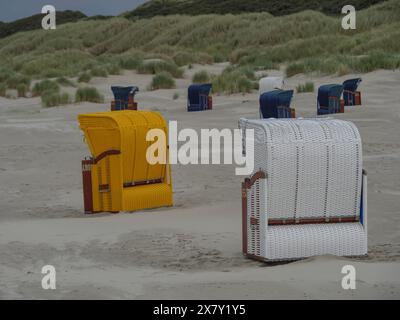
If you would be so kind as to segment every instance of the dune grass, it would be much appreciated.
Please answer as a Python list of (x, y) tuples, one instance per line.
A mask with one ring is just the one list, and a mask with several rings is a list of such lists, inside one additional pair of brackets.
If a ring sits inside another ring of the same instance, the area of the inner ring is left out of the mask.
[(7, 86), (6, 84), (1, 82), (0, 85), (0, 97), (5, 97), (6, 95)]
[(47, 90), (42, 93), (41, 98), (42, 103), (43, 107), (50, 108), (48, 107), (53, 107), (70, 104), (71, 102), (71, 98), (69, 94), (67, 93), (61, 93), (57, 91), (49, 90)]
[(60, 87), (58, 83), (54, 81), (48, 80), (45, 80), (38, 82), (33, 86), (32, 91), (32, 95), (35, 96), (40, 96), (45, 92), (47, 92), (48, 95), (50, 91), (51, 92), (57, 93), (60, 91)]
[(165, 89), (170, 89), (175, 88), (175, 81), (170, 73), (164, 71), (159, 73), (158, 73), (154, 76), (150, 85), (150, 90)]
[(11, 77), (15, 76), (16, 72), (9, 68), (10, 67), (4, 66), (6, 67), (0, 67), (0, 82), (2, 83), (6, 83)]
[(27, 76), (14, 74), (6, 80), (6, 81), (8, 88), (13, 89), (17, 89), (17, 86), (21, 84), (25, 85), (25, 86), (29, 87), (31, 83), (31, 78)]
[(228, 61), (235, 66), (212, 80), (218, 91), (230, 92), (246, 92), (255, 86), (248, 70), (252, 72), (286, 66), (287, 77), (302, 73), (333, 74), (361, 73), (381, 69), (399, 69), (400, 62), (400, 0), (390, 0), (357, 12), (357, 29), (344, 31), (341, 27), (340, 18), (309, 10), (285, 16), (274, 17), (267, 12), (217, 15), (180, 16), (174, 15), (132, 20), (121, 17), (104, 20), (89, 20), (61, 25), (51, 33), (41, 30), (17, 33), (0, 40), (0, 81), (15, 89), (20, 82), (29, 86), (30, 79), (40, 79), (78, 76), (85, 73), (101, 76), (118, 73), (122, 69), (136, 70), (140, 73), (155, 75), (166, 71), (176, 78), (180, 78), (184, 75), (181, 66)]
[(60, 85), (66, 87), (76, 87), (76, 84), (71, 80), (65, 77), (60, 77), (56, 79), (56, 82)]
[(127, 54), (129, 55), (123, 55), (115, 58), (114, 60), (120, 68), (128, 70), (134, 70), (138, 68), (142, 63), (142, 58), (141, 58), (137, 55), (131, 55)]
[(157, 74), (163, 72), (167, 72), (176, 78), (182, 78), (183, 76), (183, 70), (178, 67), (174, 62), (159, 60), (160, 59), (155, 59), (153, 60), (144, 61), (138, 66), (137, 70), (139, 73), (146, 74)]
[(297, 93), (303, 93), (310, 92), (314, 92), (314, 83), (312, 82), (307, 82), (303, 84), (299, 84), (296, 88)]
[(109, 75), (120, 75), (122, 71), (120, 65), (117, 63), (113, 63), (106, 66), (106, 70)]
[(210, 81), (210, 77), (209, 73), (205, 70), (202, 70), (194, 74), (193, 79), (192, 77), (192, 82), (195, 83), (208, 83)]
[[(280, 0), (270, 0), (266, 1), (260, 0), (227, 0), (223, 1), (207, 0), (151, 0), (144, 3), (132, 11), (124, 13), (125, 16), (133, 19), (138, 18), (149, 18), (158, 15), (184, 14), (189, 15), (196, 15), (210, 13), (216, 13), (223, 14), (230, 13), (239, 14), (245, 12), (254, 12), (267, 11), (275, 15), (284, 15), (312, 8), (332, 15), (337, 15), (340, 11), (343, 5), (349, 2), (341, 0), (320, 0), (316, 1), (294, 0), (287, 0), (283, 2)], [(372, 4), (384, 1), (385, 0), (371, 0), (367, 1), (361, 0), (352, 0), (351, 4), (360, 9)]]
[(75, 96), (75, 102), (84, 102), (84, 101), (96, 103), (103, 103), (104, 101), (104, 97), (100, 94), (96, 88), (92, 87), (84, 87), (78, 89)]
[(257, 84), (255, 76), (252, 68), (246, 67), (237, 67), (239, 68), (231, 67), (227, 67), (222, 73), (222, 74), (212, 79), (213, 88), (213, 92), (218, 93), (224, 93), (228, 94), (237, 93), (246, 93), (250, 92), (254, 89)]
[(90, 71), (90, 75), (93, 77), (104, 77), (104, 78), (108, 77), (108, 72), (106, 68), (104, 67), (96, 67), (91, 70)]
[(29, 92), (29, 88), (26, 84), (22, 83), (18, 83), (20, 84), (17, 84), (16, 88), (18, 96), (19, 97), (26, 97), (28, 90)]
[(89, 83), (91, 81), (92, 77), (92, 75), (88, 73), (82, 73), (78, 78), (77, 82), (78, 81), (80, 83)]

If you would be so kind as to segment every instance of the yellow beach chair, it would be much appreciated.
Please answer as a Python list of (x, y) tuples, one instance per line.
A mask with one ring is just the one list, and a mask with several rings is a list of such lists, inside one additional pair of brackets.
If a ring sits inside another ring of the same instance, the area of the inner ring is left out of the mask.
[[(152, 129), (158, 129), (163, 130), (168, 140), (167, 124), (159, 112), (125, 110), (117, 112), (108, 112), (79, 115), (78, 119), (91, 153), (92, 157), (82, 161), (84, 201), (85, 213), (132, 211), (173, 205), (171, 173), (170, 163), (150, 165), (146, 158), (147, 148), (154, 142), (146, 141), (147, 132)], [(166, 148), (166, 159), (168, 159), (168, 149)]]

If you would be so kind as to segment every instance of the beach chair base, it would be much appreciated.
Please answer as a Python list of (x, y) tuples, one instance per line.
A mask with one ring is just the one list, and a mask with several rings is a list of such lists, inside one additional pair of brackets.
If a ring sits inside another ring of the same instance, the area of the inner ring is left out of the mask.
[[(366, 172), (363, 170), (363, 181), (360, 217), (334, 217), (330, 218), (322, 217), (318, 218), (296, 219), (266, 220), (259, 204), (262, 190), (261, 183), (265, 182), (268, 177), (263, 171), (258, 171), (252, 177), (248, 178), (242, 183), (242, 252), (245, 257), (259, 261), (267, 262), (284, 261), (292, 261), (319, 255), (352, 256), (364, 256), (368, 254), (366, 220), (367, 212), (366, 191), (367, 181)], [(248, 194), (252, 188), (257, 191), (250, 196)]]
[(329, 97), (329, 106), (327, 107), (318, 105), (317, 114), (318, 115), (324, 115), (338, 113), (344, 113), (345, 109), (345, 100), (343, 99), (338, 100), (336, 97)]
[(345, 90), (343, 94), (346, 107), (347, 106), (358, 106), (362, 104), (361, 97), (361, 92), (359, 91), (354, 91), (356, 92)]
[(339, 113), (344, 113), (344, 111), (345, 103), (343, 99), (340, 99), (340, 106)]
[(208, 96), (208, 110), (212, 110), (213, 108), (213, 100), (212, 96)]
[(138, 110), (138, 106), (137, 102), (132, 102), (125, 104), (120, 101), (115, 101), (115, 100), (111, 102), (111, 111), (129, 110), (137, 111)]
[(120, 211), (134, 211), (146, 209), (151, 209), (172, 206), (173, 204), (172, 188), (170, 184), (162, 182), (162, 179), (158, 179), (125, 184), (122, 193), (122, 206), (119, 211), (114, 210), (110, 210), (110, 201), (103, 201), (111, 191), (109, 185), (102, 185), (96, 186), (93, 182), (93, 174), (92, 169), (96, 165), (94, 159), (84, 159), (82, 163), (83, 191), (84, 205), (84, 212), (87, 214), (93, 214), (102, 212), (117, 213)]
[(361, 92), (357, 91), (355, 93), (355, 105), (358, 106), (358, 105), (362, 105), (361, 94)]
[(188, 105), (187, 111), (190, 112), (196, 112), (208, 110), (206, 108), (205, 110), (203, 106), (195, 105), (190, 105), (189, 107)]

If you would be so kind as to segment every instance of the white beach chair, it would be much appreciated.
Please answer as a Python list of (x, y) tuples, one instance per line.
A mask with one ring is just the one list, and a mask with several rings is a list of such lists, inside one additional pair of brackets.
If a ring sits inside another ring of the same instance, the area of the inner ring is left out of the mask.
[(261, 96), (263, 93), (271, 91), (278, 89), (283, 89), (284, 85), (284, 81), (283, 77), (264, 77), (259, 80), (259, 95)]
[(311, 256), (328, 254), (340, 256), (358, 256), (367, 254), (367, 181), (366, 174), (362, 169), (362, 145), (360, 135), (355, 125), (347, 121), (327, 119), (269, 119), (251, 120), (241, 119), (238, 126), (242, 129), (254, 129), (254, 171), (251, 177), (247, 178), (242, 185), (243, 253), (248, 257), (267, 261), (297, 259)]

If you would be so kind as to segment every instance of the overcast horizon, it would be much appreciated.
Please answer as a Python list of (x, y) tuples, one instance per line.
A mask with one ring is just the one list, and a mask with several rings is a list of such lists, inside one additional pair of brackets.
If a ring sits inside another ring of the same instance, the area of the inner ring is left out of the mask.
[(142, 3), (146, 2), (146, 0), (34, 0), (36, 1), (28, 0), (14, 0), (11, 2), (8, 0), (0, 0), (0, 21), (5, 22), (9, 22), (26, 17), (41, 13), (41, 10), (44, 5), (54, 5), (58, 11), (71, 10), (75, 10), (80, 11), (89, 16), (98, 15), (118, 15), (126, 11), (132, 10)]

